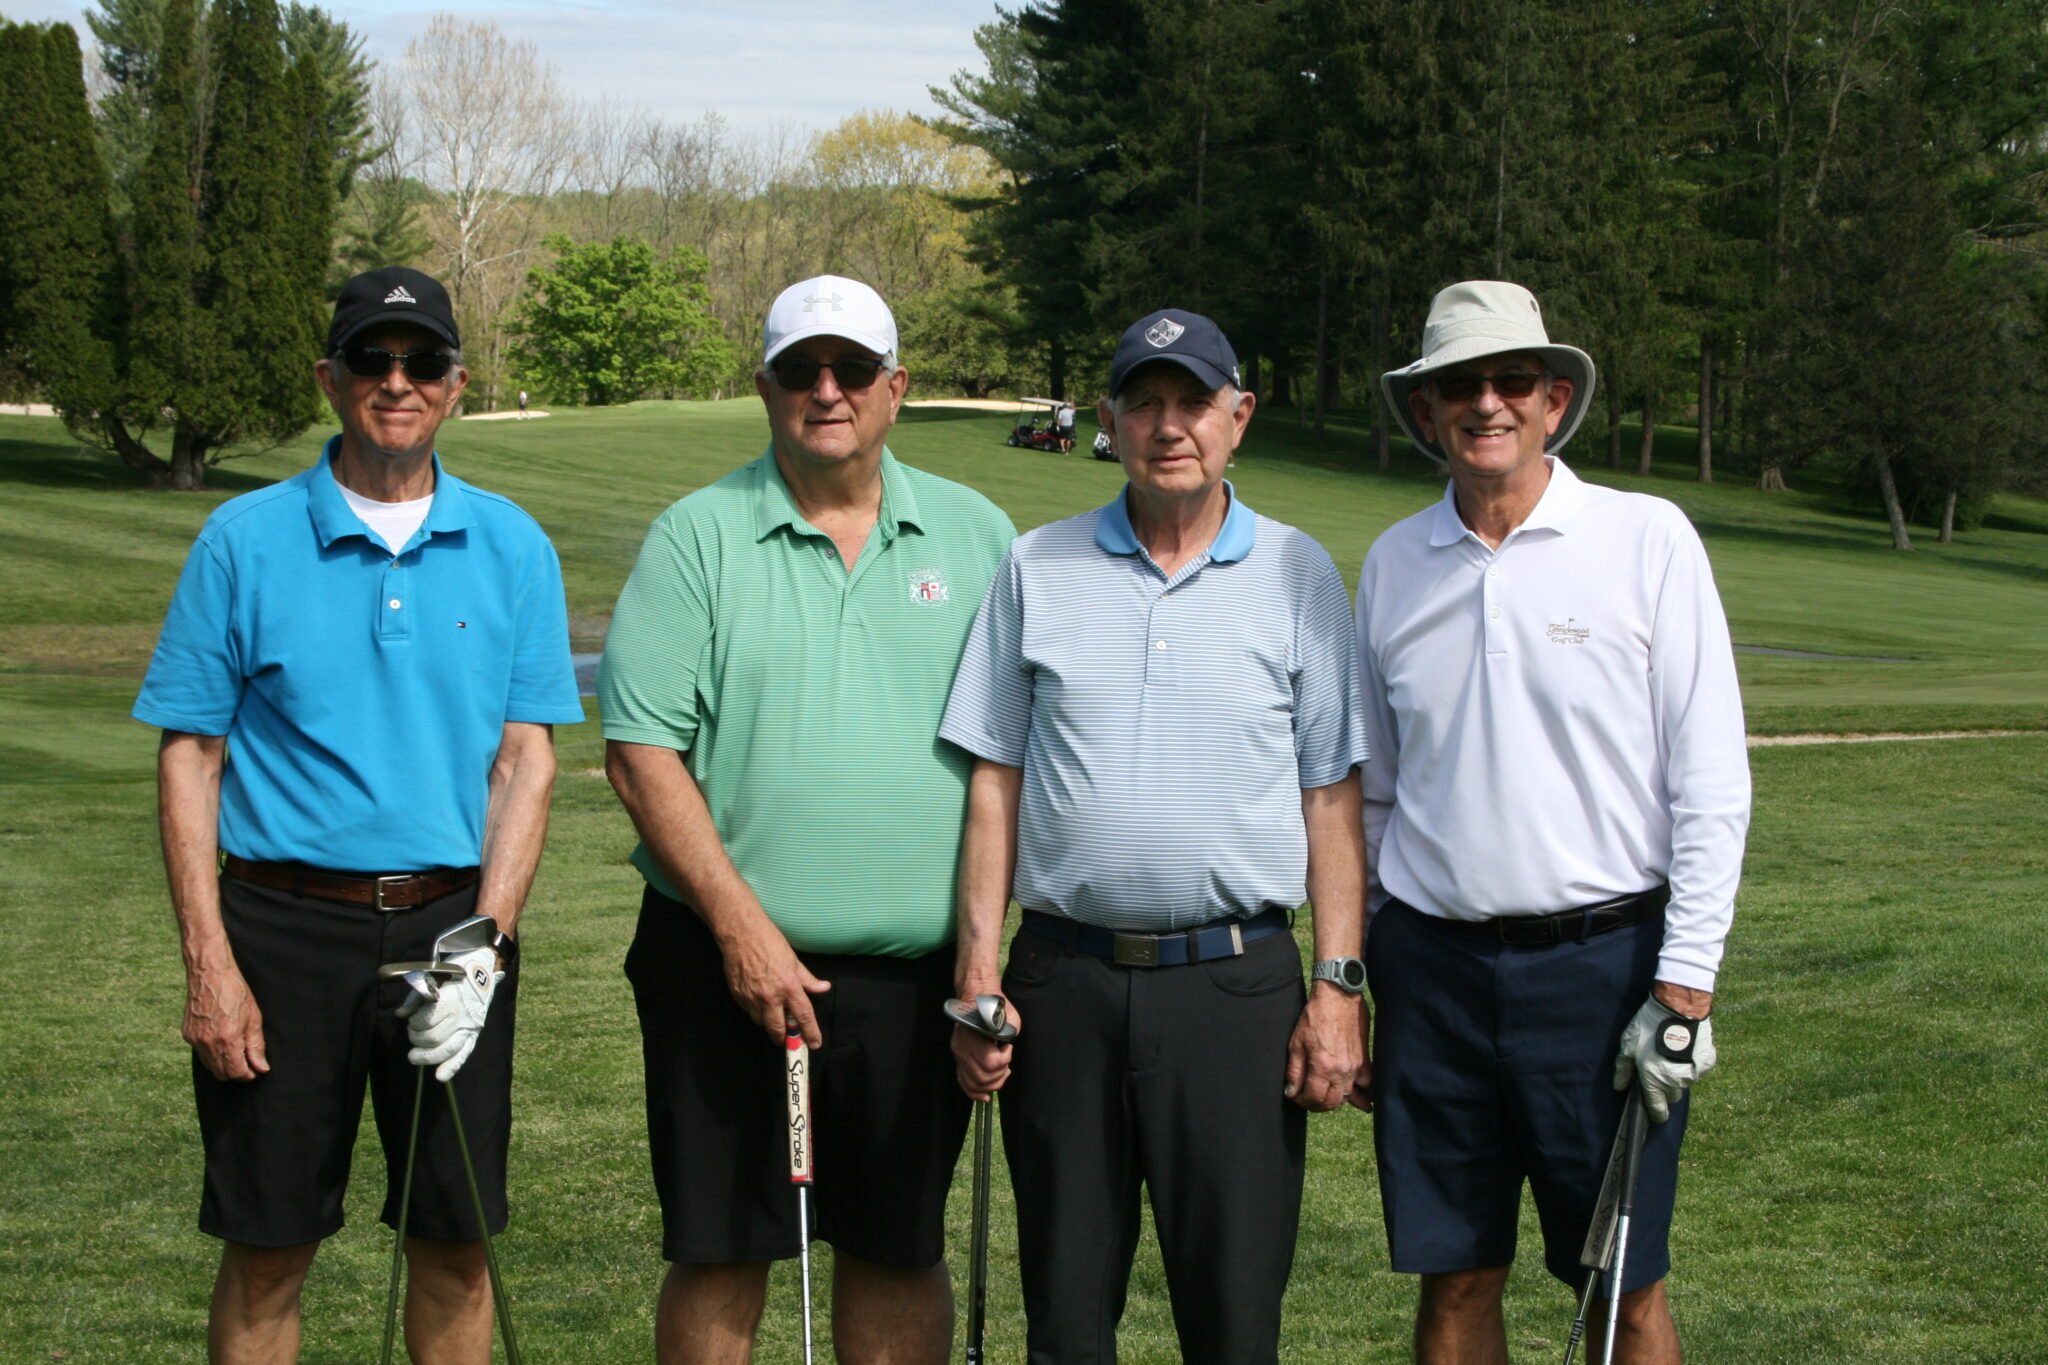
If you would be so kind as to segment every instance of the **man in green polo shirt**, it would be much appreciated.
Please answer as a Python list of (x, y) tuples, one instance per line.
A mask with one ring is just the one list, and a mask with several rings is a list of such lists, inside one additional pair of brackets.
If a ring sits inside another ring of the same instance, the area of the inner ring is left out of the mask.
[(649, 881), (628, 963), (643, 1032), (650, 1142), (669, 1267), (656, 1312), (660, 1365), (748, 1359), (772, 1260), (795, 1256), (802, 1238), (786, 1165), (781, 1039), (793, 1019), (812, 1049), (816, 1237), (834, 1246), (833, 1331), (840, 1361), (944, 1361), (952, 1338), (952, 1299), (943, 1259), (943, 1211), (969, 1114), (949, 1054), (954, 896), (970, 760), (936, 735), (969, 626), (1015, 529), (981, 494), (899, 464), (884, 445), (908, 385), (889, 308), (869, 286), (825, 275), (789, 287), (769, 310), (757, 386), (770, 422), (770, 447), (758, 459), (673, 505), (655, 521), (614, 613), (599, 681), (610, 778), (642, 837), (632, 859)]

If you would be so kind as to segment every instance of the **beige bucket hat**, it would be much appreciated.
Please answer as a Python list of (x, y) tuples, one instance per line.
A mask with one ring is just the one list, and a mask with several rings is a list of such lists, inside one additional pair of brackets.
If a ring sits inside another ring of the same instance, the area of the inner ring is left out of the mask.
[(1427, 384), (1436, 370), (1506, 353), (1534, 353), (1552, 373), (1572, 381), (1573, 394), (1555, 433), (1546, 440), (1545, 454), (1553, 454), (1568, 442), (1588, 411), (1596, 382), (1595, 364), (1586, 352), (1549, 341), (1536, 297), (1521, 285), (1498, 281), (1465, 281), (1445, 288), (1434, 297), (1422, 335), (1422, 359), (1381, 375), (1380, 388), (1397, 422), (1419, 449), (1441, 464), (1447, 459), (1439, 443), (1424, 437), (1410, 409), (1409, 394)]

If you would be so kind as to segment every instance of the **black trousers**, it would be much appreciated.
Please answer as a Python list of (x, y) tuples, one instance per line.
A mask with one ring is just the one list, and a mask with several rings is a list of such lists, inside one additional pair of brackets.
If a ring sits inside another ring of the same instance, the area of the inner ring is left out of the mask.
[(1004, 1139), (1016, 1200), (1030, 1361), (1069, 1365), (1116, 1360), (1115, 1338), (1141, 1224), (1140, 1189), (1149, 1193), (1184, 1362), (1275, 1362), (1283, 1293), (1291, 1269), (1303, 1182), (1306, 1113), (1283, 1096), (1288, 1041), (1306, 1000), (1299, 952), (1289, 934), (1262, 939), (1235, 958), (1183, 967), (1126, 969), (1025, 932), (1014, 938), (1003, 984), (1023, 1020), (1010, 1081), (1000, 1095)]

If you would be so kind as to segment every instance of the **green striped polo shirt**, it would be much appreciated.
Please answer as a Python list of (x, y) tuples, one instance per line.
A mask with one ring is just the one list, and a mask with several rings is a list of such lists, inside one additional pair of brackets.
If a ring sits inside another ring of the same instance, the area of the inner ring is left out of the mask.
[[(613, 615), (597, 684), (605, 737), (684, 751), (728, 853), (775, 923), (800, 951), (919, 956), (950, 943), (970, 756), (938, 738), (938, 727), (973, 618), (1015, 531), (1006, 515), (978, 492), (881, 457), (882, 498), (879, 518), (850, 573), (829, 538), (803, 520), (771, 452), (672, 505), (652, 525)], [(642, 844), (632, 859), (654, 888), (680, 900)]]

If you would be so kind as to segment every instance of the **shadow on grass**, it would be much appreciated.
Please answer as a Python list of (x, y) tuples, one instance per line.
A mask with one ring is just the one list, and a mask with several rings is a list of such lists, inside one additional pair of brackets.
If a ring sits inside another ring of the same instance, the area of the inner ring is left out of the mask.
[[(45, 488), (143, 492), (151, 490), (113, 454), (72, 441), (33, 441), (0, 438), (0, 482)], [(269, 485), (274, 479), (233, 469), (231, 465), (208, 467), (205, 492), (240, 493)]]

